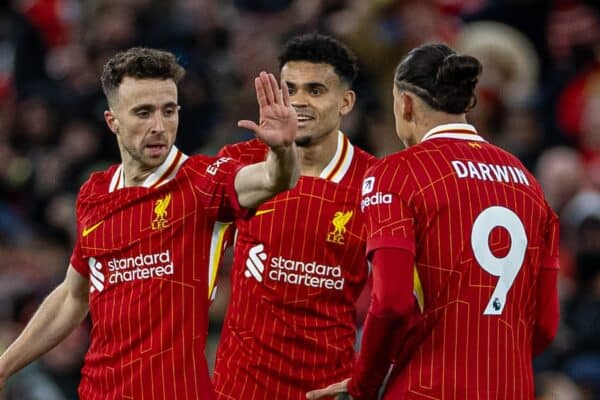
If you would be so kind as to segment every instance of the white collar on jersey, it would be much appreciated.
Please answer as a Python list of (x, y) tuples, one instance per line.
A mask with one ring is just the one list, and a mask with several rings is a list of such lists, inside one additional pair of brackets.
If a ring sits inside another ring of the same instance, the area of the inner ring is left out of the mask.
[(338, 131), (338, 140), (336, 152), (332, 159), (322, 171), (319, 177), (325, 179), (338, 183), (341, 181), (349, 169), (353, 159), (354, 152), (354, 148), (347, 136), (340, 131)]
[(445, 124), (439, 125), (431, 129), (424, 135), (421, 141), (422, 142), (426, 140), (438, 138), (448, 138), (475, 141), (481, 141), (485, 142), (486, 140), (479, 136), (474, 126), (464, 123), (451, 123), (449, 124)]
[[(154, 188), (162, 185), (174, 178), (182, 164), (187, 160), (188, 156), (177, 149), (176, 146), (172, 146), (172, 147), (164, 162), (152, 173), (148, 176), (140, 186), (147, 188)], [(109, 188), (109, 193), (125, 187), (125, 180), (123, 168), (123, 164), (121, 163), (113, 175)]]

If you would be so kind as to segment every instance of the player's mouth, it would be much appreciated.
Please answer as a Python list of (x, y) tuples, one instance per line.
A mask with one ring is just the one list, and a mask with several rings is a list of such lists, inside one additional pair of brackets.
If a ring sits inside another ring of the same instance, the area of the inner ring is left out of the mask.
[(149, 144), (145, 146), (146, 151), (149, 156), (152, 157), (159, 157), (165, 154), (167, 149), (167, 148), (166, 144), (159, 143), (155, 143), (153, 144)]
[(311, 121), (315, 120), (314, 119), (312, 116), (304, 114), (298, 114), (297, 118), (298, 124), (299, 127), (305, 125)]

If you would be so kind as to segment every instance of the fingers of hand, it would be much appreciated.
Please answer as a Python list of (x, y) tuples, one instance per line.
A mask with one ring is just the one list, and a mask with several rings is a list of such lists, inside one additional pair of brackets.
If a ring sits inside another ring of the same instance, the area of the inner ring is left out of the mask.
[(275, 94), (275, 102), (278, 104), (283, 104), (283, 97), (282, 90), (280, 90), (279, 85), (277, 80), (273, 74), (269, 74), (269, 75), (271, 86)]
[(256, 77), (255, 80), (255, 88), (257, 100), (260, 108), (266, 107), (268, 104), (268, 102), (264, 87), (262, 81), (260, 77)]
[(324, 388), (311, 391), (306, 394), (307, 399), (311, 400), (315, 400), (320, 399), (324, 397), (333, 396), (337, 394), (343, 393), (343, 390), (336, 384)]
[(261, 82), (265, 92), (268, 104), (274, 104), (276, 101), (275, 92), (276, 92), (272, 86), (272, 74), (267, 74), (266, 72), (262, 71), (260, 75)]
[(251, 130), (255, 132), (256, 132), (259, 130), (259, 126), (254, 122), (249, 120), (241, 120), (237, 122), (238, 127)]
[(286, 82), (285, 82), (282, 78), (281, 83), (282, 98), (284, 106), (288, 107), (290, 106), (290, 102), (289, 89)]

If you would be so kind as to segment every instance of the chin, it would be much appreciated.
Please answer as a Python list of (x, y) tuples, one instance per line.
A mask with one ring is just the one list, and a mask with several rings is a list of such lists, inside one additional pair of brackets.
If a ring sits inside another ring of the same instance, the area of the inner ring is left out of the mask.
[(299, 137), (295, 139), (295, 142), (296, 146), (301, 147), (306, 147), (310, 145), (312, 140), (313, 139), (309, 136), (302, 136), (304, 137)]

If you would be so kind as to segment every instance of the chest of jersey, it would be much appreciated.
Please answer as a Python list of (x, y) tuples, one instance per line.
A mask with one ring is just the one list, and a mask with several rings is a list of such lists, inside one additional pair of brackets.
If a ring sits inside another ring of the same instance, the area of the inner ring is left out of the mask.
[(253, 217), (237, 223), (237, 238), (236, 263), (244, 263), (244, 278), (273, 287), (279, 286), (332, 291), (341, 291), (346, 286), (361, 280), (364, 276), (364, 250), (365, 228), (359, 208), (359, 190), (346, 187), (321, 179), (302, 177), (296, 188), (277, 196), (259, 208)]

